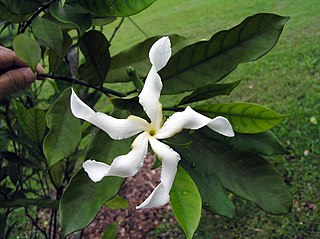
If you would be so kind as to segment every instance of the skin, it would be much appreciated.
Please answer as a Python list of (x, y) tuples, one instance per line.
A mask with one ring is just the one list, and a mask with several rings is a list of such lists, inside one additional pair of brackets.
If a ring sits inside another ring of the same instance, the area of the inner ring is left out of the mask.
[[(15, 92), (25, 88), (36, 80), (36, 74), (29, 68), (27, 64), (18, 57), (16, 55), (12, 50), (5, 48), (0, 46), (0, 98), (1, 98)], [(38, 64), (36, 71), (39, 72), (44, 72), (42, 66)]]

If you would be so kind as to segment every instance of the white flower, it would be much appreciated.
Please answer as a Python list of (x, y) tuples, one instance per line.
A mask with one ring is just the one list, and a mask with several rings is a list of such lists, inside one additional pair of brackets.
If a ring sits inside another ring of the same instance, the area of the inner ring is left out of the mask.
[(184, 111), (175, 113), (162, 125), (162, 105), (159, 101), (162, 84), (158, 71), (162, 69), (167, 63), (171, 55), (171, 45), (168, 37), (161, 37), (150, 49), (149, 56), (152, 66), (148, 74), (143, 88), (139, 96), (139, 101), (150, 119), (151, 123), (139, 117), (131, 115), (126, 119), (118, 119), (103, 113), (95, 112), (83, 102), (78, 97), (72, 89), (71, 99), (71, 110), (75, 117), (83, 119), (95, 125), (106, 132), (112, 138), (118, 140), (130, 137), (136, 134), (140, 133), (133, 142), (131, 151), (127, 154), (116, 157), (110, 165), (92, 160), (88, 160), (83, 163), (83, 167), (92, 181), (97, 182), (106, 176), (112, 176), (127, 177), (135, 175), (143, 163), (148, 147), (149, 142), (153, 151), (162, 162), (161, 181), (149, 196), (138, 208), (148, 208), (160, 206), (169, 202), (169, 193), (171, 189), (177, 169), (177, 165), (180, 158), (179, 154), (167, 145), (159, 141), (171, 137), (184, 129), (198, 129), (204, 126), (209, 126), (212, 130), (229, 137), (235, 136), (232, 127), (226, 118), (219, 116), (213, 119), (207, 117), (198, 113), (188, 106)]

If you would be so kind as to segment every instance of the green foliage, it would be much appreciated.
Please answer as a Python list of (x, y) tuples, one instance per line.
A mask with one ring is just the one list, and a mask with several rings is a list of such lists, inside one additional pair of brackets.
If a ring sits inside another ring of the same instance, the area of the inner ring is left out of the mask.
[[(211, 136), (215, 133), (208, 129), (202, 129), (190, 135), (193, 142), (190, 148), (176, 148), (182, 158), (182, 165), (187, 165), (186, 169), (191, 169), (199, 177), (206, 175), (215, 174), (220, 180), (223, 187), (240, 197), (254, 202), (265, 211), (274, 214), (280, 214), (287, 213), (291, 210), (292, 204), (292, 198), (281, 178), (275, 171), (271, 165), (261, 156), (253, 154), (244, 154), (221, 143), (216, 138)], [(185, 134), (181, 138), (185, 139), (189, 136)]]
[(231, 123), (235, 131), (241, 133), (259, 133), (268, 130), (272, 128), (289, 115), (281, 115), (266, 107), (251, 103), (228, 103), (226, 104), (217, 104), (203, 105), (194, 107), (197, 111), (202, 113), (212, 118), (220, 115), (226, 117)]
[(118, 195), (115, 196), (115, 197), (105, 203), (105, 206), (109, 207), (107, 208), (116, 209), (125, 209), (129, 207), (128, 201), (122, 197)]
[(132, 0), (129, 2), (125, 0), (117, 0), (110, 2), (111, 1), (102, 0), (104, 1), (96, 0), (68, 0), (67, 3), (78, 3), (80, 4), (87, 9), (91, 11), (99, 14), (104, 15), (115, 17), (124, 17), (133, 15), (138, 13), (150, 6), (156, 0)]
[(209, 99), (216, 96), (223, 95), (229, 95), (232, 91), (240, 82), (241, 81), (237, 81), (235, 82), (223, 84), (211, 84), (203, 86), (199, 88), (194, 91), (189, 95), (183, 98), (179, 103), (179, 105), (187, 104), (204, 100)]
[(62, 236), (64, 237), (69, 234), (73, 232), (81, 229), (85, 227), (94, 219), (98, 212), (101, 206), (107, 201), (111, 199), (115, 196), (125, 180), (117, 177), (106, 177), (99, 182), (100, 183), (95, 183), (91, 181), (86, 173), (82, 170), (79, 170), (71, 180), (68, 186), (61, 199), (59, 208), (60, 214), (60, 221), (62, 229)]
[(63, 23), (62, 27), (66, 28), (75, 29), (79, 30), (81, 35), (82, 35), (86, 32), (85, 31), (89, 29), (92, 23), (92, 18), (90, 14), (79, 6), (77, 5), (65, 5), (63, 8), (61, 3), (60, 2), (56, 2), (52, 4), (51, 3), (49, 10), (51, 15), (57, 20), (61, 23)]
[[(141, 78), (145, 77), (151, 66), (148, 55), (150, 48), (154, 42), (161, 38), (161, 36), (155, 36), (143, 41), (143, 42), (139, 43), (132, 47), (127, 49), (112, 57), (111, 62), (110, 70), (107, 77), (106, 82), (126, 82), (131, 80), (130, 76), (127, 73), (127, 68), (132, 67)], [(181, 49), (186, 43), (186, 39), (183, 37), (176, 34), (169, 35), (173, 52), (174, 53)]]
[(81, 128), (80, 121), (73, 116), (70, 109), (69, 105), (69, 101), (71, 93), (71, 89), (66, 89), (61, 95), (58, 99), (52, 106), (46, 115), (47, 125), (50, 130), (46, 136), (43, 145), (43, 149), (45, 154), (48, 161), (49, 166), (52, 166), (61, 160), (68, 157), (76, 150), (79, 143), (81, 139)]
[[(148, 53), (151, 46), (161, 36), (153, 36), (112, 57), (109, 52), (110, 44), (102, 28), (119, 17), (131, 16), (149, 7), (155, 0), (114, 1), (82, 0), (52, 1), (0, 0), (0, 13), (1, 37), (5, 35), (8, 47), (12, 45), (17, 55), (27, 62), (34, 71), (39, 60), (54, 74), (47, 75), (56, 81), (37, 82), (25, 94), (10, 96), (0, 106), (0, 166), (0, 206), (8, 209), (8, 215), (19, 207), (25, 207), (26, 212), (32, 206), (52, 208), (51, 229), (57, 214), (56, 207), (60, 199), (59, 212), (63, 236), (84, 228), (93, 220), (102, 205), (112, 208), (128, 208), (128, 202), (117, 194), (125, 179), (108, 176), (98, 183), (93, 183), (81, 168), (82, 159), (92, 159), (110, 164), (116, 156), (127, 153), (133, 140), (129, 139), (118, 142), (111, 140), (107, 134), (79, 121), (71, 114), (69, 105), (70, 89), (64, 90), (72, 85), (92, 108), (110, 109), (111, 105), (106, 103), (110, 100), (116, 112), (128, 113), (145, 116), (137, 96), (143, 85), (143, 80), (150, 68)], [(218, 32), (207, 41), (199, 41), (187, 46), (189, 40), (176, 34), (169, 35), (173, 50), (173, 56), (167, 66), (160, 72), (163, 82), (163, 93), (168, 95), (164, 103), (173, 106), (166, 109), (181, 109), (181, 105), (197, 103), (196, 110), (212, 117), (220, 115), (227, 117), (237, 133), (235, 138), (227, 138), (205, 129), (195, 133), (183, 133), (170, 143), (181, 155), (183, 169), (179, 167), (170, 195), (173, 211), (187, 238), (191, 238), (197, 228), (201, 214), (201, 206), (211, 212), (233, 219), (236, 213), (233, 194), (253, 202), (267, 212), (275, 214), (288, 213), (292, 204), (292, 199), (281, 179), (264, 157), (286, 152), (274, 134), (268, 131), (286, 117), (262, 106), (248, 103), (212, 104), (199, 102), (218, 96), (230, 94), (241, 81), (237, 79), (231, 83), (217, 84), (242, 63), (256, 60), (272, 49), (276, 43), (288, 18), (272, 14), (260, 13), (247, 18), (239, 25), (228, 30)], [(8, 225), (5, 217), (0, 213), (0, 234), (9, 235), (14, 224)], [(103, 238), (115, 238), (117, 225), (113, 223), (106, 229)], [(129, 82), (130, 86), (120, 85), (121, 92), (116, 91), (118, 83)], [(109, 39), (112, 40), (119, 29), (120, 24)], [(307, 65), (313, 69), (314, 61)], [(55, 201), (51, 198), (55, 192)]]
[(82, 79), (83, 79), (92, 85), (102, 85), (105, 79), (109, 69), (110, 63), (110, 54), (108, 49), (110, 45), (105, 36), (99, 31), (92, 30), (87, 32), (86, 32), (80, 40), (79, 45), (81, 50), (84, 55), (86, 62), (79, 67), (79, 72)]
[(191, 177), (188, 174), (182, 167), (178, 167), (177, 173), (170, 193), (170, 203), (172, 207), (173, 212), (177, 220), (184, 231), (186, 236), (188, 239), (193, 237), (193, 235), (197, 228), (200, 220), (201, 214), (201, 197), (197, 188)]
[(13, 48), (17, 56), (18, 56), (23, 60), (28, 63), (28, 64), (33, 71), (35, 71), (37, 65), (40, 60), (41, 56), (41, 50), (37, 41), (31, 38), (27, 35), (25, 34), (21, 34), (17, 36), (16, 36), (13, 42)]
[(102, 237), (102, 239), (116, 239), (117, 224), (118, 223), (114, 222), (110, 224), (109, 224), (107, 228), (106, 228)]
[(188, 46), (179, 51), (176, 55), (173, 56), (166, 67), (159, 72), (164, 83), (163, 94), (174, 94), (193, 90), (203, 85), (220, 81), (237, 67), (241, 63), (256, 60), (272, 49), (277, 42), (285, 24), (288, 18), (272, 14), (257, 14), (245, 19), (242, 23), (235, 27), (228, 30), (221, 31), (211, 37), (210, 41), (201, 41)]
[(46, 126), (45, 113), (43, 110), (35, 108), (27, 109), (23, 106), (19, 104), (17, 104), (17, 115), (18, 123), (21, 128), (26, 136), (31, 140), (39, 145), (41, 145), (41, 144), (46, 132)]
[(51, 21), (46, 19), (42, 17), (36, 17), (32, 22), (32, 29), (33, 33), (40, 43), (41, 43), (46, 47), (48, 47), (53, 51), (59, 56), (62, 56), (63, 35), (62, 31), (59, 26)]

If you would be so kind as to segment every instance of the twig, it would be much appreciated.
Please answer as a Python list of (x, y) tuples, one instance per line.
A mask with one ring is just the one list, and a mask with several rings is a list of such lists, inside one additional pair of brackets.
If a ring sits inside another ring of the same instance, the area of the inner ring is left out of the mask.
[(147, 38), (149, 38), (149, 36), (145, 33), (141, 27), (138, 26), (140, 25), (137, 25), (129, 16), (128, 18), (135, 27)]
[(38, 73), (37, 75), (37, 79), (48, 78), (59, 80), (76, 84), (92, 88), (101, 92), (107, 95), (112, 95), (120, 97), (124, 97), (128, 95), (127, 94), (116, 91), (103, 87), (96, 86), (90, 85), (83, 81), (71, 77), (61, 76), (63, 75), (49, 74), (42, 74)]
[(51, 4), (58, 1), (59, 0), (51, 0), (51, 1), (44, 4), (36, 11), (34, 13), (26, 22), (24, 26), (20, 29), (19, 33), (24, 33), (29, 26), (30, 26), (32, 22), (41, 12), (50, 7)]
[(124, 18), (123, 16), (120, 22), (114, 30), (110, 38), (109, 43), (111, 43), (117, 32), (120, 28), (123, 22), (124, 22)]

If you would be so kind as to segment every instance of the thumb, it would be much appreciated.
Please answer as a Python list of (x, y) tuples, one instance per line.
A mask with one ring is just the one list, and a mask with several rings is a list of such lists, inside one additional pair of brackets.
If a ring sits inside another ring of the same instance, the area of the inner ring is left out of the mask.
[(22, 89), (26, 87), (35, 81), (36, 77), (35, 75), (29, 67), (23, 67), (15, 69), (14, 69), (7, 72), (0, 76), (0, 97), (5, 96)]

